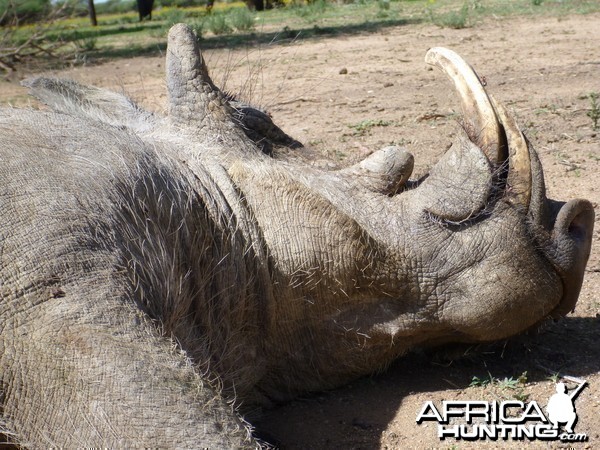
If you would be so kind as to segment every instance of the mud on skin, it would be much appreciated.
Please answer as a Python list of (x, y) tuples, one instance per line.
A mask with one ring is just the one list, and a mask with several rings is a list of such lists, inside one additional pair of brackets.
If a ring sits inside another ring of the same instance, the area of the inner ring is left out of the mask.
[(182, 24), (170, 30), (167, 56), (168, 116), (148, 113), (121, 95), (70, 81), (40, 78), (28, 81), (32, 94), (50, 107), (50, 111), (2, 110), (0, 114), (3, 239), (0, 362), (3, 425), (15, 442), (28, 446), (106, 446), (257, 447), (243, 418), (244, 409), (284, 401), (301, 393), (333, 387), (382, 368), (415, 346), (490, 341), (514, 335), (549, 317), (565, 315), (575, 307), (590, 250), (594, 212), (588, 200), (553, 201), (546, 198), (542, 169), (536, 154), (508, 112), (486, 92), (473, 69), (456, 54), (440, 47), (429, 50), (425, 61), (440, 68), (454, 84), (462, 103), (464, 133), (421, 181), (411, 179), (413, 156), (400, 147), (386, 147), (351, 168), (325, 172), (286, 155), (304, 151), (299, 143), (279, 129), (267, 115), (222, 93), (211, 81), (192, 32)]

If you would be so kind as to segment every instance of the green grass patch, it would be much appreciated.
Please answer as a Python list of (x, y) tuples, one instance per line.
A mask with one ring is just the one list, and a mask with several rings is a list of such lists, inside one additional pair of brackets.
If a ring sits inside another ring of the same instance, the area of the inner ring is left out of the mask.
[(255, 14), (246, 8), (242, 7), (240, 8), (235, 8), (230, 10), (228, 14), (228, 19), (233, 29), (240, 32), (245, 32), (253, 30), (255, 26)]
[[(91, 27), (88, 17), (75, 17), (57, 21), (46, 28), (39, 42), (68, 44), (60, 51), (88, 54), (89, 58), (108, 58), (125, 57), (158, 52), (166, 46), (166, 32), (174, 23), (183, 22), (189, 24), (203, 40), (203, 48), (246, 46), (265, 43), (272, 44), (299, 38), (322, 38), (373, 32), (389, 27), (422, 22), (431, 22), (443, 27), (460, 28), (477, 26), (477, 22), (491, 16), (504, 17), (519, 15), (553, 16), (560, 18), (568, 14), (581, 14), (600, 12), (600, 2), (593, 0), (566, 1), (548, 0), (541, 2), (530, 0), (517, 0), (508, 2), (504, 0), (349, 0), (341, 3), (323, 0), (292, 0), (281, 7), (262, 12), (251, 11), (240, 1), (232, 3), (217, 2), (210, 13), (202, 6), (180, 8), (159, 6), (154, 9), (152, 21), (139, 22), (136, 11), (117, 12), (122, 8), (113, 1), (110, 14), (98, 14), (98, 27)], [(20, 27), (11, 33), (11, 43), (24, 42), (38, 28), (33, 24)], [(365, 133), (367, 129), (355, 131)]]
[(430, 9), (429, 12), (431, 22), (439, 26), (446, 28), (460, 29), (469, 27), (469, 14), (470, 6), (466, 1), (460, 9), (437, 14)]
[(230, 34), (233, 30), (229, 25), (225, 15), (226, 14), (216, 13), (210, 15), (204, 22), (205, 27), (211, 32), (215, 35)]
[(353, 130), (355, 135), (364, 135), (370, 132), (371, 129), (377, 127), (386, 127), (394, 124), (394, 122), (380, 119), (378, 120), (367, 119), (360, 122), (356, 124), (348, 125)]
[(484, 377), (473, 376), (469, 385), (469, 387), (477, 387), (494, 390), (498, 393), (500, 397), (507, 399), (514, 399), (525, 402), (529, 398), (529, 394), (524, 390), (528, 381), (528, 374), (526, 370), (517, 377), (505, 377), (501, 379), (493, 377), (490, 372)]

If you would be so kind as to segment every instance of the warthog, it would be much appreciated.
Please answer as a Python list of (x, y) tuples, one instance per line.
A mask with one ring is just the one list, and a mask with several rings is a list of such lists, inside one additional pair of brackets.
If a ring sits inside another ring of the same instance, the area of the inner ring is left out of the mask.
[(426, 58), (449, 76), (459, 93), (464, 111), (464, 134), (422, 180), (410, 179), (414, 157), (401, 148), (387, 147), (348, 169), (325, 171), (294, 157), (303, 150), (281, 150), (300, 145), (280, 130), (267, 115), (222, 93), (209, 77), (192, 31), (180, 24), (170, 30), (167, 55), (168, 117), (148, 113), (122, 95), (72, 82), (41, 78), (28, 82), (30, 89), (50, 110), (5, 110), (0, 111), (2, 299), (0, 303), (1, 424), (15, 442), (36, 447), (256, 447), (239, 408), (283, 401), (300, 393), (332, 387), (383, 368), (410, 348), (454, 342), (480, 342), (506, 338), (549, 318), (565, 315), (575, 307), (590, 250), (594, 212), (588, 200), (559, 202), (547, 199), (539, 159), (505, 108), (486, 93), (475, 72), (455, 53), (438, 47), (429, 51)]

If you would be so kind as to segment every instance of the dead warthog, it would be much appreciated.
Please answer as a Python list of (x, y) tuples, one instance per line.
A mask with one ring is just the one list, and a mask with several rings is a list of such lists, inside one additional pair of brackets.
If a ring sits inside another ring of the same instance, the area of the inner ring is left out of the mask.
[(36, 447), (256, 447), (236, 405), (266, 404), (288, 399), (299, 393), (329, 388), (382, 368), (414, 346), (501, 339), (525, 330), (544, 319), (564, 315), (574, 309), (590, 250), (594, 212), (588, 200), (557, 202), (546, 198), (540, 160), (504, 107), (487, 94), (474, 71), (455, 53), (441, 48), (430, 49), (426, 61), (441, 68), (455, 84), (464, 110), (464, 137), (452, 146), (424, 179), (411, 180), (413, 156), (396, 146), (381, 150), (355, 166), (335, 171), (324, 171), (278, 152), (278, 148), (300, 146), (260, 111), (225, 96), (210, 80), (192, 31), (180, 24), (169, 32), (167, 79), (170, 100), (167, 118), (146, 112), (121, 95), (67, 81), (39, 78), (28, 83), (33, 94), (51, 108), (47, 111), (5, 109), (0, 112), (2, 299), (0, 305), (1, 424), (15, 442)]

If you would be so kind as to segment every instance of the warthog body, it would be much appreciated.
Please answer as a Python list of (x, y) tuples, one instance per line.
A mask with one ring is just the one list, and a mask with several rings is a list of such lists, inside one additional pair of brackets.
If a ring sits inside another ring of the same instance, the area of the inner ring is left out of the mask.
[(414, 346), (497, 340), (520, 332), (546, 318), (563, 315), (574, 309), (591, 245), (593, 210), (588, 201), (556, 202), (546, 199), (541, 166), (534, 152), (504, 109), (486, 94), (473, 71), (456, 55), (442, 48), (429, 51), (428, 61), (441, 67), (454, 81), (463, 102), (465, 135), (422, 180), (410, 180), (413, 156), (396, 147), (384, 148), (357, 165), (337, 171), (323, 171), (292, 159), (277, 157), (277, 148), (299, 146), (259, 111), (226, 98), (210, 81), (192, 33), (180, 24), (170, 31), (167, 71), (170, 104), (167, 118), (148, 113), (118, 94), (65, 81), (39, 79), (29, 82), (33, 94), (51, 108), (47, 111), (5, 109), (0, 112), (0, 244), (2, 287), (0, 306), (0, 376), (1, 424), (16, 442), (37, 447), (252, 447), (256, 445), (232, 402), (243, 407), (286, 400), (299, 393), (332, 387), (382, 368)]

